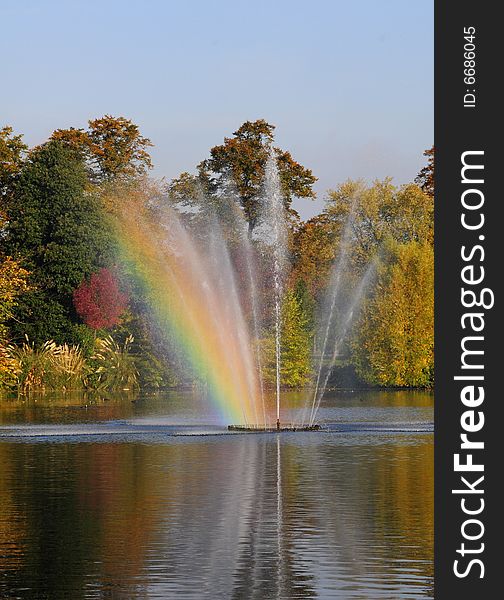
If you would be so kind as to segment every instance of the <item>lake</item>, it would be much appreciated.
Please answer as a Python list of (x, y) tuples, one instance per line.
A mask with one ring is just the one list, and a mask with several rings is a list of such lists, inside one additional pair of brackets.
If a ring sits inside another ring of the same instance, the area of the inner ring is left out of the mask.
[[(325, 427), (321, 432), (229, 434), (197, 393), (181, 392), (115, 396), (105, 399), (75, 395), (0, 399), (0, 597), (11, 599), (237, 599), (292, 599), (303, 598), (380, 599), (433, 598), (433, 395), (418, 391), (351, 391), (327, 393), (318, 418)], [(300, 392), (285, 394), (285, 402), (295, 406), (304, 400)]]

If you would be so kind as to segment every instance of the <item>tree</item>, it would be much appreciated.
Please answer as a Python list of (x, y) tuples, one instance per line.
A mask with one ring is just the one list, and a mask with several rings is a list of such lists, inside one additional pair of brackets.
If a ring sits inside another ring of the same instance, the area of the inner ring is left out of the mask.
[[(303, 309), (303, 291), (299, 288), (297, 291), (289, 290), (285, 293), (282, 304), (281, 346), (280, 353), (280, 381), (283, 386), (292, 387), (299, 387), (305, 385), (308, 381), (311, 369), (310, 359), (311, 353), (311, 343), (312, 337), (310, 329), (310, 318)], [(265, 357), (264, 372), (266, 380), (271, 383), (275, 383), (276, 373), (275, 365), (276, 361), (274, 336), (270, 335), (263, 343)]]
[[(210, 151), (210, 157), (199, 163), (197, 180), (200, 186), (210, 197), (228, 193), (230, 177), (236, 189), (240, 203), (251, 231), (256, 227), (259, 215), (259, 203), (263, 184), (266, 162), (273, 143), (273, 134), (275, 127), (261, 119), (253, 122), (247, 121), (229, 138), (224, 138), (224, 144), (213, 147)], [(312, 188), (316, 178), (311, 171), (294, 160), (289, 152), (275, 147), (274, 152), (278, 165), (285, 205), (287, 211), (291, 211), (292, 197), (314, 198), (315, 194)], [(180, 197), (193, 192), (196, 184), (195, 177), (184, 173), (172, 182), (169, 189), (172, 195)]]
[(282, 315), (281, 360), (281, 384), (291, 387), (298, 387), (307, 383), (310, 372), (311, 337), (308, 327), (308, 317), (303, 310), (299, 296), (294, 292), (288, 289), (283, 300)]
[(389, 178), (382, 181), (375, 181), (370, 187), (361, 181), (348, 180), (333, 190), (329, 190), (327, 202), (323, 214), (328, 223), (332, 223), (340, 236), (347, 225), (351, 230), (351, 240), (354, 246), (353, 257), (356, 267), (364, 265), (387, 238), (392, 238), (401, 243), (412, 241), (433, 243), (434, 211), (432, 198), (426, 194), (417, 185), (409, 184), (396, 188)]
[(23, 136), (19, 134), (14, 136), (12, 127), (7, 126), (0, 129), (0, 190), (3, 195), (4, 186), (8, 184), (12, 176), (18, 173), (25, 158), (28, 147), (23, 141)]
[(434, 197), (435, 182), (434, 177), (435, 155), (435, 147), (433, 146), (429, 149), (424, 151), (423, 155), (428, 158), (427, 166), (423, 167), (415, 179), (415, 183), (428, 195), (432, 198)]
[(431, 245), (434, 243), (434, 208), (433, 197), (427, 194), (414, 184), (406, 184), (397, 189), (394, 196), (394, 201), (387, 216), (389, 223), (387, 233), (401, 243), (407, 243), (413, 241), (420, 242), (426, 242)]
[(431, 386), (433, 381), (434, 339), (433, 325), (434, 317), (433, 286), (434, 282), (433, 251), (431, 244), (413, 241), (403, 244), (391, 241), (383, 258), (373, 295), (365, 304), (356, 328), (356, 334), (351, 344), (353, 363), (359, 376), (369, 384), (385, 386)]
[(304, 323), (303, 326), (311, 339), (313, 337), (315, 325), (315, 301), (306, 283), (303, 279), (298, 279), (294, 287), (294, 294), (302, 314)]
[(12, 316), (12, 312), (17, 304), (18, 299), (21, 295), (29, 290), (27, 281), (29, 274), (27, 270), (21, 267), (20, 263), (11, 257), (0, 255), (0, 343), (7, 338), (7, 330), (6, 323)]
[(5, 235), (5, 230), (8, 216), (7, 213), (7, 203), (13, 191), (13, 187), (26, 155), (28, 148), (26, 144), (22, 141), (22, 135), (14, 135), (12, 127), (6, 126), (0, 129), (0, 241)]
[(88, 131), (72, 128), (55, 130), (50, 139), (61, 141), (80, 152), (88, 166), (91, 178), (95, 182), (109, 181), (119, 177), (133, 177), (145, 174), (153, 165), (147, 149), (153, 145), (150, 140), (140, 134), (138, 126), (131, 121), (123, 117), (114, 117), (109, 114), (101, 118), (89, 121), (89, 127)]
[(337, 238), (337, 228), (322, 214), (300, 224), (293, 236), (293, 250), (292, 254), (294, 259), (293, 274), (293, 279), (303, 281), (313, 296), (317, 296), (321, 290), (325, 287), (335, 255)]
[(77, 313), (82, 319), (86, 325), (95, 330), (110, 328), (120, 323), (120, 318), (127, 308), (127, 296), (120, 291), (117, 279), (111, 271), (106, 268), (102, 268), (98, 272), (91, 274), (89, 281), (83, 280), (79, 286), (73, 293), (73, 300)]
[(87, 180), (85, 166), (77, 153), (62, 142), (51, 141), (33, 150), (19, 174), (13, 194), (7, 206), (9, 218), (6, 229), (5, 247), (8, 253), (15, 258), (21, 257), (25, 266), (31, 272), (30, 281), (36, 289), (23, 295), (20, 299), (13, 318), (9, 324), (14, 336), (21, 339), (27, 334), (37, 343), (53, 338), (58, 343), (75, 341), (75, 319), (73, 311), (72, 292), (84, 278), (110, 262), (112, 250), (110, 231), (98, 196), (86, 190)]

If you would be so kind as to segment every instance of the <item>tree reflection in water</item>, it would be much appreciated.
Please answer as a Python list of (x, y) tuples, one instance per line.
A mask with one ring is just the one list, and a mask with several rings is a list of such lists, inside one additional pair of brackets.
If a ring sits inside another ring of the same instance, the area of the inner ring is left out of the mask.
[(0, 443), (0, 457), (3, 473), (0, 483), (0, 593), (1, 597), (40, 598), (233, 598), (414, 598), (432, 597), (433, 561), (433, 442), (430, 434), (354, 434), (300, 433), (181, 438), (171, 438), (164, 444), (116, 443)]

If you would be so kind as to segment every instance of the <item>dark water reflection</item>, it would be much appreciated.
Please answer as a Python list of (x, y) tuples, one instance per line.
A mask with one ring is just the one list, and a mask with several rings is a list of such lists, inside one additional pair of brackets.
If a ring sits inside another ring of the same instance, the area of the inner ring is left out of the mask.
[[(430, 433), (352, 432), (171, 437), (114, 442), (105, 438), (99, 442), (42, 440), (21, 443), (0, 438), (0, 597), (13, 599), (150, 598), (270, 599), (321, 598), (397, 599), (433, 597), (433, 439)], [(167, 408), (167, 399), (158, 397), (139, 404), (123, 398), (96, 405), (94, 417), (78, 418), (70, 403), (43, 401), (39, 409), (16, 400), (0, 401), (3, 424), (77, 422), (113, 419), (159, 419), (162, 414), (171, 421), (191, 422), (199, 412), (185, 398)], [(422, 422), (432, 418), (432, 397), (404, 394), (401, 399), (383, 394), (334, 398), (327, 409), (329, 417), (361, 421)]]

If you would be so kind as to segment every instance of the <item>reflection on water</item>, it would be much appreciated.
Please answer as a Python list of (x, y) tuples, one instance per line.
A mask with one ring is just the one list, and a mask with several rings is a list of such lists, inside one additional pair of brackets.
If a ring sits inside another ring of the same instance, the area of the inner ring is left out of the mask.
[[(59, 442), (18, 443), (0, 438), (0, 598), (115, 598), (120, 599), (153, 598), (269, 599), (322, 598), (396, 599), (433, 597), (433, 450), (431, 434), (351, 432), (168, 437), (162, 442)], [(335, 399), (328, 411), (335, 421), (338, 414), (353, 421), (421, 421), (432, 418), (432, 402), (405, 394), (401, 401), (383, 394)], [(197, 418), (185, 397), (170, 406), (161, 398), (133, 404), (126, 398), (95, 405), (89, 420), (166, 418), (185, 423)], [(2, 423), (57, 422), (57, 408), (47, 404), (39, 409), (17, 400), (0, 401)], [(71, 406), (59, 407), (63, 422), (80, 422)]]

